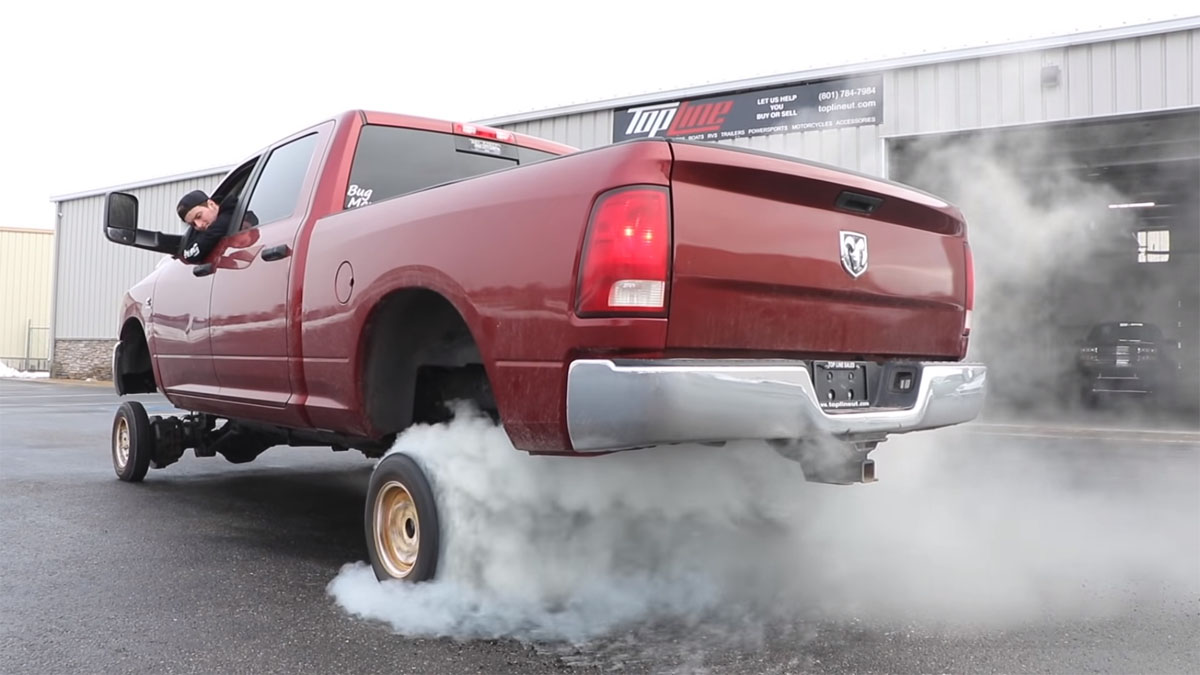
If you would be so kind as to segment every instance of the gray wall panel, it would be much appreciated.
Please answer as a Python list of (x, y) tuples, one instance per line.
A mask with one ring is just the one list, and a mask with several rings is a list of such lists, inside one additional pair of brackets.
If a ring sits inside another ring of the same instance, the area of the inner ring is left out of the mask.
[(1200, 99), (1200, 30), (1190, 32), (1188, 46), (1188, 58), (1186, 62), (1187, 66), (1190, 70), (1189, 103), (1194, 104)]
[[(980, 77), (980, 122), (982, 126), (993, 126), (1001, 123), (1001, 103), (1000, 64), (997, 59), (984, 59), (979, 63)], [(894, 133), (902, 133), (897, 129)]]
[(959, 64), (953, 63), (945, 63), (936, 65), (934, 85), (936, 94), (936, 115), (933, 121), (934, 127), (943, 128), (959, 123), (959, 101), (958, 80)]
[(1115, 110), (1115, 96), (1113, 88), (1115, 79), (1115, 70), (1114, 63), (1115, 53), (1112, 43), (1103, 43), (1091, 46), (1091, 53), (1089, 73), (1091, 78), (1091, 98), (1092, 108), (1090, 114), (1095, 115), (1105, 115), (1112, 114)]
[(1200, 66), (1196, 66), (1200, 55), (1193, 47), (1194, 34), (1186, 33), (1176, 33), (1164, 36), (1164, 52), (1163, 75), (1165, 99), (1165, 105), (1169, 107), (1183, 106), (1195, 100), (1196, 93), (1189, 79), (1189, 74), (1193, 78), (1200, 77)]
[(1041, 71), (1045, 54), (1035, 52), (1018, 55), (1019, 71), (1018, 82), (1021, 112), (1021, 118), (1026, 121), (1039, 120), (1046, 120), (1046, 112), (1047, 98), (1041, 85)]
[(857, 129), (853, 128), (843, 128), (837, 130), (837, 141), (840, 151), (837, 159), (834, 164), (845, 167), (858, 169), (861, 157)]
[(601, 145), (605, 145), (611, 142), (611, 123), (612, 115), (610, 111), (597, 111), (561, 117), (548, 118), (517, 123), (503, 126), (512, 131), (564, 143), (582, 149), (587, 149)]
[[(958, 103), (957, 107), (959, 124), (969, 126), (978, 126), (981, 122), (981, 73), (979, 60), (974, 59), (957, 63), (957, 78), (956, 82)], [(953, 127), (953, 121), (948, 125)]]
[(1051, 49), (1044, 53), (1039, 61), (1037, 70), (1034, 75), (1034, 85), (1040, 88), (1041, 76), (1041, 68), (1048, 66), (1058, 66), (1060, 81), (1059, 85), (1042, 93), (1042, 115), (1045, 120), (1060, 120), (1066, 118), (1070, 115), (1070, 87), (1067, 49)]
[(1092, 114), (1091, 57), (1091, 47), (1087, 45), (1079, 45), (1068, 48), (1066, 60), (1064, 66), (1064, 81), (1068, 91), (1068, 115), (1075, 117), (1087, 116)]
[(766, 149), (772, 152), (783, 154), (787, 154), (787, 143), (788, 135), (781, 135), (777, 136), (769, 136), (764, 138), (766, 145)]
[(601, 113), (594, 113), (588, 116), (591, 121), (591, 134), (588, 138), (591, 147), (607, 144), (611, 142), (612, 115), (611, 111), (605, 111)]
[(1163, 108), (1166, 104), (1164, 84), (1165, 76), (1165, 41), (1162, 36), (1148, 36), (1137, 41), (1139, 57), (1137, 81), (1140, 86), (1139, 107), (1143, 109), (1150, 108)]
[(999, 59), (999, 72), (1000, 124), (1013, 124), (1023, 121), (1021, 55), (1005, 55)]
[[(112, 243), (105, 238), (102, 229), (105, 196), (97, 195), (66, 201), (58, 204), (62, 215), (58, 235), (60, 239), (60, 257), (56, 271), (56, 296), (54, 326), (56, 339), (108, 339), (116, 337), (119, 302), (126, 290), (152, 271), (164, 255)], [(219, 182), (220, 175), (172, 182), (129, 190), (139, 198), (139, 227), (180, 234), (185, 229), (173, 209), (182, 193), (195, 189), (213, 190)]]
[(820, 150), (818, 155), (812, 158), (817, 161), (834, 165), (838, 164), (840, 156), (840, 141), (839, 130), (835, 129), (825, 129), (818, 132), (820, 135)]
[(883, 175), (884, 166), (881, 154), (882, 142), (879, 135), (878, 128), (864, 126), (857, 129), (859, 155), (857, 169), (862, 172), (879, 176)]
[(938, 99), (943, 93), (938, 89), (937, 70), (937, 65), (921, 66), (916, 69), (916, 88), (913, 92), (913, 97), (916, 102), (916, 129), (923, 130), (937, 128), (938, 120)]
[[(901, 134), (914, 133), (919, 131), (917, 116), (918, 112), (916, 82), (916, 75), (914, 69), (905, 69), (896, 73), (895, 86), (891, 91), (890, 101), (885, 100), (885, 108), (890, 108), (895, 117), (893, 122), (885, 119), (885, 123), (892, 125), (896, 132)], [(885, 90), (885, 98), (890, 93)]]
[(582, 126), (575, 124), (569, 124), (577, 121), (579, 117), (573, 116), (565, 118), (561, 117), (552, 119), (550, 126), (549, 132), (550, 138), (568, 138), (573, 137), (582, 139)]
[(1116, 112), (1122, 113), (1135, 111), (1140, 109), (1140, 84), (1138, 78), (1138, 62), (1140, 54), (1137, 41), (1133, 40), (1126, 40), (1114, 44), (1114, 81), (1113, 86)]

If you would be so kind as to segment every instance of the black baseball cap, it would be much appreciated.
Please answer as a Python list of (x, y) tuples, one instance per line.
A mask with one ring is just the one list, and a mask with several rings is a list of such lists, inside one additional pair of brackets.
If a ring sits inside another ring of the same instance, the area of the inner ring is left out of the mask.
[(209, 196), (202, 190), (195, 190), (188, 193), (181, 198), (177, 206), (177, 212), (181, 220), (185, 220), (187, 213), (194, 207), (204, 204), (209, 200)]

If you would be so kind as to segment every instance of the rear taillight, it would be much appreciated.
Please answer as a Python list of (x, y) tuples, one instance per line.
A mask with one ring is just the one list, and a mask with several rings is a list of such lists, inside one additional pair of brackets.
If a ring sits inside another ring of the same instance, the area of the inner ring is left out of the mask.
[(662, 315), (665, 310), (669, 277), (670, 237), (669, 193), (666, 187), (640, 186), (631, 188), (620, 188), (604, 194), (594, 206), (587, 227), (582, 254), (576, 308), (578, 315), (633, 314)]
[(471, 124), (454, 123), (454, 134), (486, 138), (507, 142), (512, 142), (514, 139), (514, 134), (509, 131)]
[(966, 281), (965, 320), (963, 336), (969, 336), (971, 330), (972, 314), (974, 304), (975, 284), (975, 274), (973, 260), (973, 255), (969, 243), (964, 241)]

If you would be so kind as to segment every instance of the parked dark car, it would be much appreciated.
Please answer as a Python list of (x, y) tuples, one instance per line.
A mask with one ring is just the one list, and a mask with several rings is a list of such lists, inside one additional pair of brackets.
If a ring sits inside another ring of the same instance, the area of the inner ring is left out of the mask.
[(1080, 342), (1076, 371), (1081, 381), (1081, 393), (1084, 405), (1094, 407), (1103, 399), (1111, 396), (1164, 398), (1171, 396), (1178, 384), (1179, 366), (1175, 358), (1177, 343), (1166, 338), (1158, 325), (1144, 322), (1105, 322), (1093, 326), (1085, 339)]

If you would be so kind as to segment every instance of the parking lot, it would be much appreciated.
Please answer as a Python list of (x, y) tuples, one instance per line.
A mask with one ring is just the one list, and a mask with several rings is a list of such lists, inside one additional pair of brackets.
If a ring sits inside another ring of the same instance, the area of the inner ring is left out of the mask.
[[(530, 672), (593, 671), (743, 673), (856, 672), (1196, 672), (1200, 667), (1200, 435), (1191, 430), (982, 422), (913, 439), (893, 439), (876, 451), (880, 483), (849, 488), (798, 483), (792, 463), (749, 448), (735, 461), (731, 448), (682, 449), (652, 461), (643, 456), (546, 467), (523, 458), (488, 463), (493, 498), (457, 524), (472, 540), (455, 544), (475, 564), (451, 567), (445, 577), (417, 588), (385, 589), (364, 575), (363, 500), (372, 462), (357, 453), (277, 447), (246, 466), (191, 455), (135, 485), (118, 482), (110, 466), (108, 434), (118, 398), (104, 385), (0, 381), (0, 673), (126, 672)], [(138, 396), (152, 415), (174, 412), (161, 396)], [(557, 474), (561, 487), (523, 483)], [(587, 508), (563, 506), (588, 489)], [(447, 447), (470, 461), (475, 450)]]

